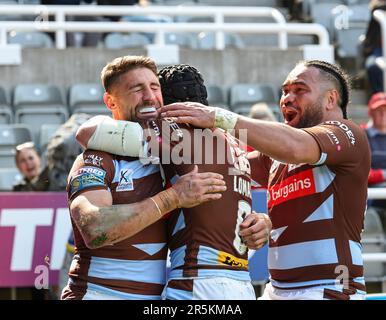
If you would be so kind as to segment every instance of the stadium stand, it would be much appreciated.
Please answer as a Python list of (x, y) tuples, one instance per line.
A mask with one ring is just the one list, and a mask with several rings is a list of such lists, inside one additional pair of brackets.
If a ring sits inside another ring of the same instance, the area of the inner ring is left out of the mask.
[(12, 110), (7, 101), (5, 89), (1, 87), (0, 88), (0, 124), (8, 124), (13, 122), (13, 114)]
[(255, 84), (241, 83), (233, 85), (230, 89), (229, 96), (230, 106), (232, 110), (244, 110), (244, 108), (250, 108), (254, 103), (261, 102), (276, 102), (277, 100), (275, 93), (273, 89), (270, 85), (264, 84)]
[(100, 114), (104, 113), (111, 114), (104, 104), (103, 99), (104, 90), (102, 86), (98, 83), (79, 83), (71, 86), (69, 90), (69, 104), (71, 113), (79, 112), (77, 113)]
[(59, 127), (61, 125), (57, 124), (42, 124), (39, 131), (39, 146), (40, 154), (44, 154), (45, 151), (49, 142), (54, 135), (56, 131)]
[(109, 49), (117, 49), (128, 48), (139, 47), (147, 45), (151, 43), (150, 39), (146, 36), (142, 34), (138, 33), (123, 34), (119, 33), (110, 33), (105, 37), (104, 42), (105, 47)]
[(0, 168), (0, 192), (3, 191), (12, 191), (12, 189), (13, 185), (20, 181), (23, 178), (17, 168), (13, 167), (15, 168)]
[(32, 135), (29, 127), (25, 124), (10, 124), (6, 125), (0, 125), (0, 168), (11, 168), (15, 167), (15, 162), (14, 158), (16, 153), (15, 147), (20, 144), (28, 141), (32, 141)]
[(60, 124), (66, 121), (69, 115), (67, 106), (64, 104), (61, 93), (58, 87), (54, 85), (42, 84), (20, 84), (15, 87), (13, 95), (13, 107), (15, 111), (15, 123), (28, 123), (31, 127), (33, 133), (34, 141), (38, 141), (38, 137), (40, 125), (44, 123), (51, 124)]
[(54, 45), (53, 41), (48, 34), (41, 32), (13, 32), (9, 34), (8, 41), (11, 44), (20, 44), (22, 47), (27, 48), (50, 48), (54, 47)]
[(224, 93), (222, 87), (221, 87), (217, 85), (208, 85), (207, 87), (208, 101), (209, 105), (221, 107), (225, 109), (230, 109), (228, 103), (224, 98)]
[[(364, 231), (362, 235), (362, 239), (363, 253), (378, 253), (385, 252), (385, 243), (386, 245), (385, 235), (379, 215), (372, 209), (368, 209), (366, 214), (365, 221)], [(365, 276), (366, 282), (383, 281), (385, 278), (385, 266), (383, 262), (365, 262), (364, 264)]]

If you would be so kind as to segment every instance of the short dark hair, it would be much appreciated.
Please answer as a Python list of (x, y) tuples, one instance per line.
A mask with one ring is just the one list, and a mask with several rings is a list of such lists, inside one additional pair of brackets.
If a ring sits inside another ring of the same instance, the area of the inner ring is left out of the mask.
[(303, 61), (299, 63), (307, 67), (313, 67), (319, 69), (321, 75), (328, 81), (332, 83), (337, 90), (339, 94), (339, 98), (338, 102), (339, 106), (342, 110), (344, 119), (347, 119), (347, 106), (349, 102), (350, 88), (350, 79), (346, 72), (341, 68), (335, 64), (332, 64), (324, 61), (316, 60), (310, 60), (308, 61)]
[(207, 92), (202, 75), (200, 73), (197, 69), (192, 66), (185, 64), (179, 64), (162, 68), (158, 73), (164, 104), (168, 104), (178, 102), (185, 102), (190, 101), (195, 102), (199, 102), (205, 105), (208, 105), (207, 96)]
[(102, 69), (101, 74), (101, 80), (104, 88), (107, 93), (113, 85), (120, 77), (122, 75), (129, 71), (139, 68), (149, 68), (157, 77), (157, 68), (154, 60), (148, 57), (142, 56), (123, 56), (117, 58), (110, 62)]

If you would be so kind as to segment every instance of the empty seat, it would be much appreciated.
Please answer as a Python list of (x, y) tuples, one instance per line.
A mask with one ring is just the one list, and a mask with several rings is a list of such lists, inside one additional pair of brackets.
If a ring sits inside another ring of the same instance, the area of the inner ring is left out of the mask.
[(136, 47), (145, 46), (151, 43), (150, 39), (144, 35), (139, 33), (122, 34), (120, 33), (110, 33), (105, 37), (104, 44), (106, 48), (111, 49), (119, 49)]
[(207, 87), (207, 91), (208, 97), (207, 99), (210, 106), (212, 106), (221, 107), (225, 109), (229, 109), (229, 107), (226, 101), (225, 101), (223, 89), (219, 86), (215, 85), (209, 85)]
[(20, 144), (29, 141), (33, 140), (31, 132), (28, 126), (20, 124), (10, 124), (6, 125), (0, 125), (0, 167), (15, 167), (15, 162), (14, 158), (16, 153), (15, 147)]
[(196, 40), (197, 42), (197, 40), (195, 36), (189, 33), (178, 33), (168, 32), (170, 33), (165, 33), (165, 43), (168, 44), (174, 44), (185, 47), (194, 48), (197, 46)]
[(64, 105), (61, 93), (58, 87), (53, 85), (39, 84), (22, 84), (15, 87), (13, 98), (13, 104), (15, 111), (15, 123), (24, 123), (30, 125), (32, 129), (35, 141), (38, 141), (38, 138), (40, 125), (45, 123), (52, 124), (60, 124), (66, 121), (68, 117), (68, 111), (67, 106)]
[[(368, 208), (366, 213), (364, 227), (364, 231), (362, 235), (362, 249), (363, 253), (380, 253), (385, 251), (385, 236), (380, 218), (377, 212), (372, 208)], [(376, 281), (381, 278), (385, 276), (384, 269), (384, 263), (380, 262), (364, 262), (364, 273), (366, 281)]]
[(22, 47), (27, 48), (50, 48), (54, 47), (53, 41), (48, 34), (41, 32), (11, 32), (8, 38), (8, 42), (11, 44), (20, 44)]
[(69, 105), (73, 113), (74, 112), (83, 112), (87, 113), (87, 110), (99, 110), (102, 112), (107, 109), (103, 101), (104, 89), (100, 84), (96, 83), (81, 83), (72, 85), (69, 90)]
[(230, 89), (230, 105), (232, 110), (236, 110), (237, 108), (244, 107), (250, 107), (254, 104), (258, 102), (276, 102), (276, 96), (273, 89), (270, 85), (260, 84), (235, 84)]
[(17, 168), (0, 168), (0, 191), (12, 191), (13, 189), (13, 185), (17, 184), (19, 182), (23, 179), (21, 174), (20, 173)]
[(13, 122), (13, 113), (11, 108), (7, 101), (5, 92), (4, 88), (0, 87), (0, 124), (8, 124)]

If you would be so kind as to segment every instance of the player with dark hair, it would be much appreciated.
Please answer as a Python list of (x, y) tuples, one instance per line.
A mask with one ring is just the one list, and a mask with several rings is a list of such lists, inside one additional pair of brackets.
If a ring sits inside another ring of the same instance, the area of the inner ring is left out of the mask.
[(346, 109), (349, 99), (349, 79), (338, 66), (326, 62), (314, 60), (299, 62), (283, 82), (280, 104), (285, 123), (276, 123), (247, 118), (225, 110), (209, 107), (196, 103), (185, 105), (181, 103), (172, 104), (161, 108), (162, 116), (171, 117), (177, 122), (187, 123), (204, 128), (219, 127), (227, 130), (231, 128), (236, 136), (242, 130), (248, 129), (247, 144), (258, 150), (250, 160), (254, 180), (268, 188), (268, 208), (273, 227), (269, 245), (268, 264), (271, 280), (266, 289), (262, 299), (364, 299), (366, 290), (363, 274), (363, 262), (361, 252), (361, 233), (363, 226), (367, 195), (367, 179), (370, 167), (370, 154), (368, 142), (362, 129), (347, 119)]
[[(194, 132), (194, 128), (186, 125), (179, 126), (171, 121), (150, 121), (141, 125), (150, 129), (149, 139), (145, 139), (153, 157), (159, 157), (165, 171), (172, 172), (178, 176), (190, 171), (196, 163), (200, 172), (216, 172), (222, 175), (227, 185), (227, 189), (223, 194), (222, 200), (209, 202), (190, 209), (182, 209), (169, 217), (168, 224), (168, 245), (171, 252), (171, 269), (164, 295), (165, 299), (255, 299), (255, 294), (250, 281), (247, 246), (254, 249), (259, 248), (267, 241), (270, 229), (270, 220), (264, 215), (251, 213), (250, 166), (246, 154), (240, 147), (237, 140), (219, 129), (202, 131)], [(201, 74), (193, 67), (186, 65), (176, 65), (161, 69), (158, 74), (165, 102), (185, 101), (198, 102), (207, 104), (207, 94)], [(179, 163), (175, 161), (167, 162), (165, 156), (165, 149), (168, 156), (175, 154), (174, 150), (187, 141), (191, 142), (184, 150)], [(92, 148), (100, 148), (97, 141), (106, 139), (107, 131), (104, 127), (105, 122), (97, 126), (96, 134), (99, 138), (92, 137)], [(248, 227), (253, 236), (245, 243), (239, 233), (241, 223)], [(118, 144), (114, 140), (120, 141), (126, 134), (113, 134), (108, 138), (110, 147)], [(119, 148), (114, 153), (123, 151)], [(161, 148), (157, 147), (160, 140)]]

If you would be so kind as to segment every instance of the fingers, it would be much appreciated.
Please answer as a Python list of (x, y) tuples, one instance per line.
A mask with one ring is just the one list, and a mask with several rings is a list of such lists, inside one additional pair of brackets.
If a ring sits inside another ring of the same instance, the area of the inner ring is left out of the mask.
[(266, 229), (248, 236), (242, 237), (244, 244), (250, 249), (259, 249), (269, 241), (269, 233), (267, 229)]
[(218, 179), (224, 179), (223, 175), (217, 173), (211, 172), (203, 172), (201, 173), (197, 173), (197, 177), (200, 179)]

